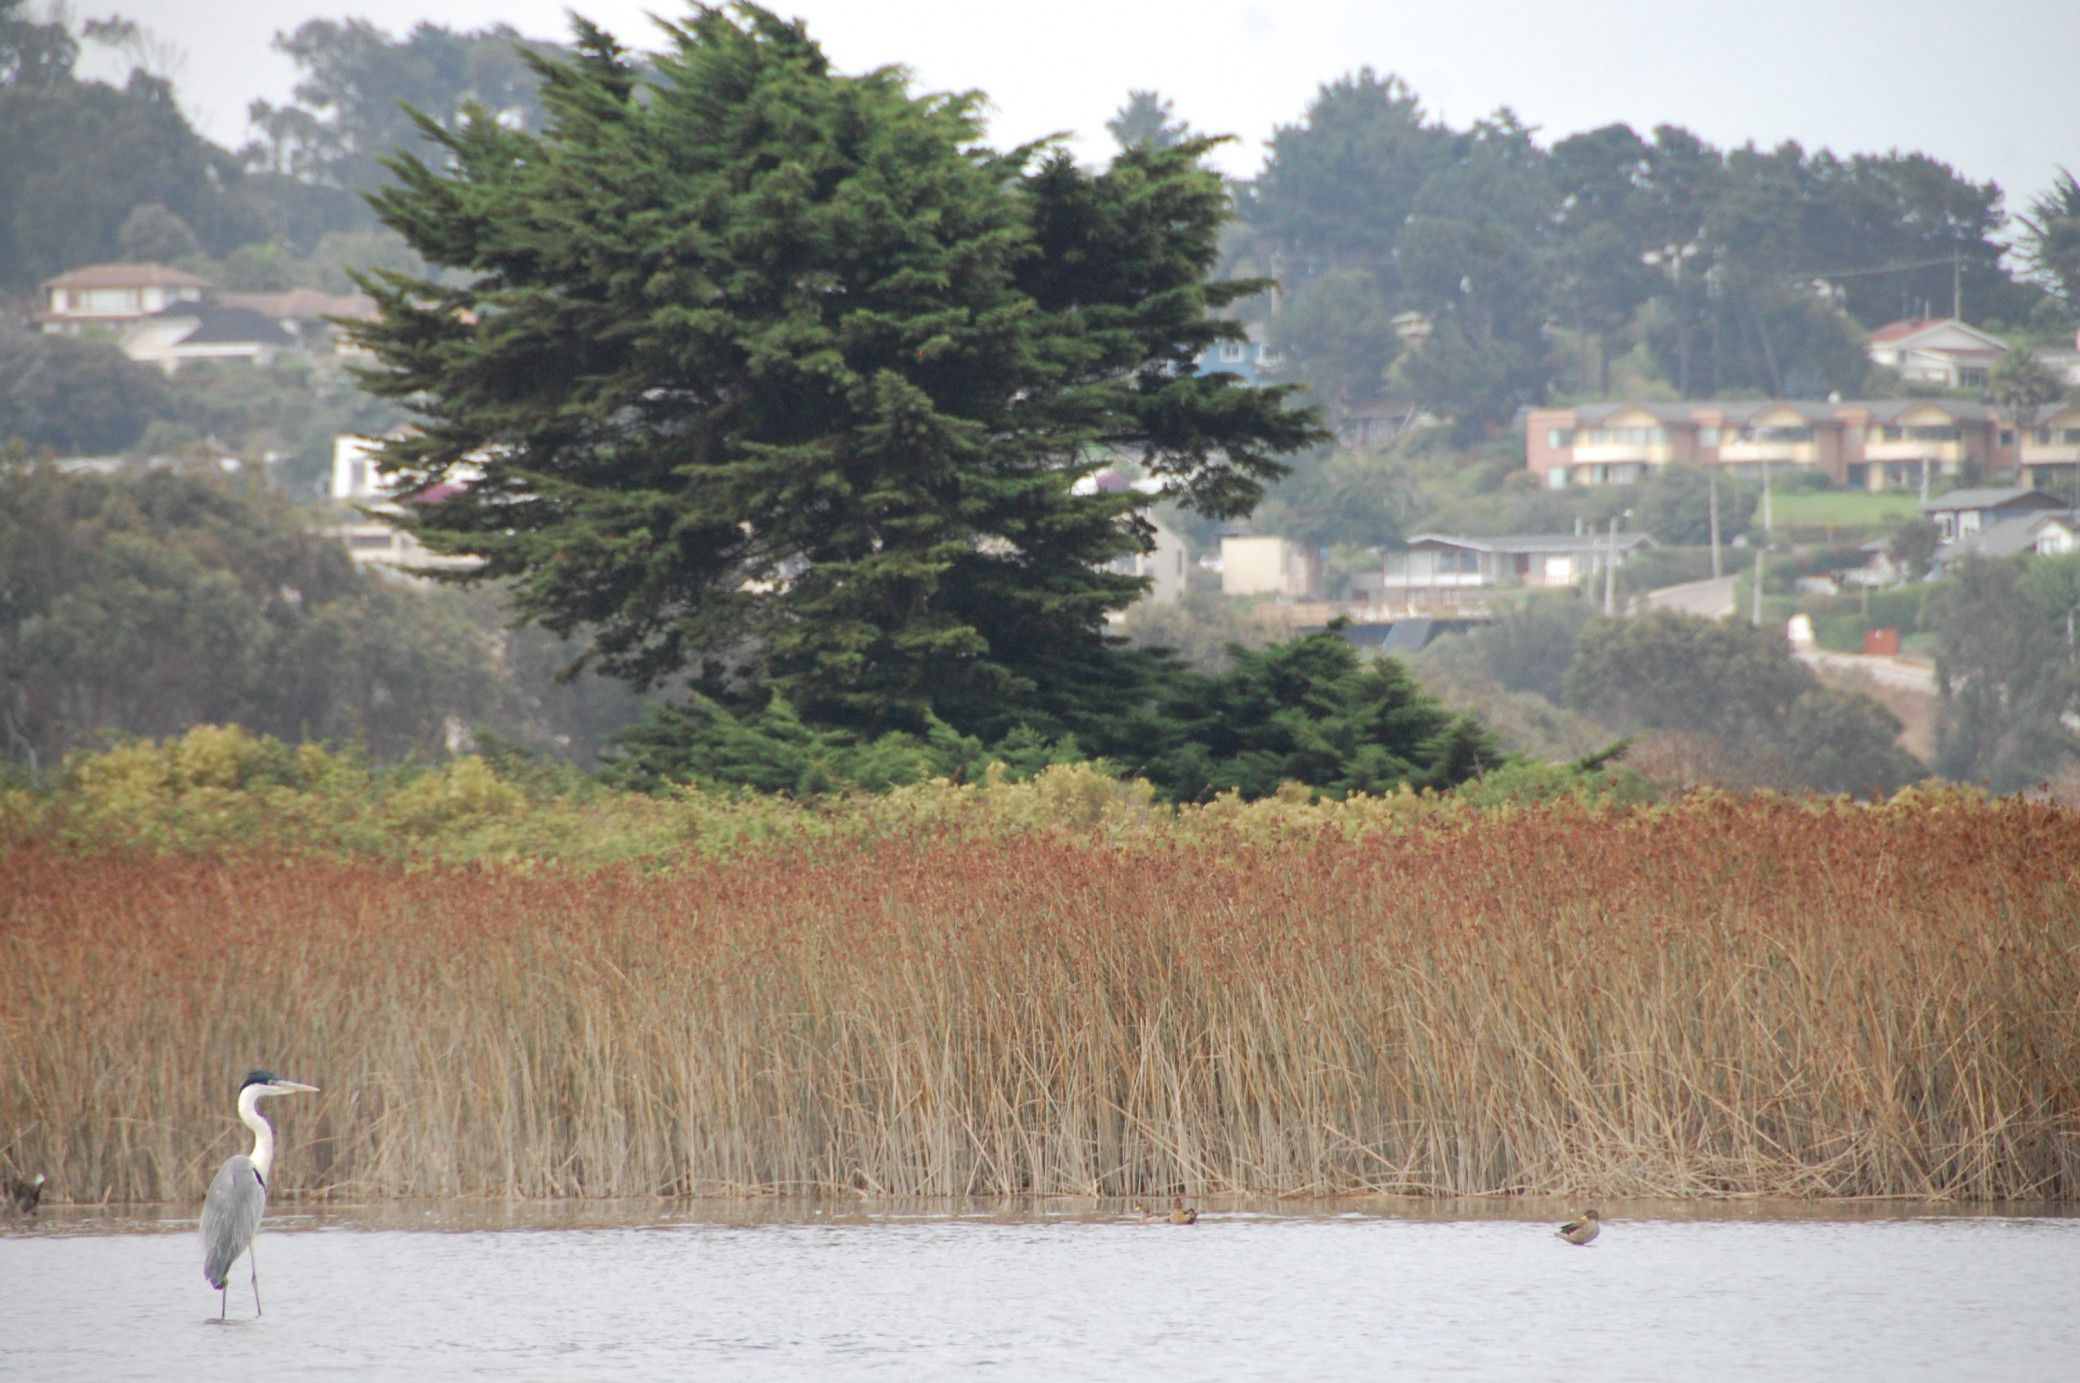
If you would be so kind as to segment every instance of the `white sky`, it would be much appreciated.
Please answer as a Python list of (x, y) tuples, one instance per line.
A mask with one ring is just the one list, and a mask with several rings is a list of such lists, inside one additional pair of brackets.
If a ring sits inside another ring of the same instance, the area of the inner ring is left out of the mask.
[[(1103, 123), (1135, 86), (1159, 89), (1196, 128), (1243, 137), (1224, 161), (1231, 173), (1253, 173), (1272, 128), (1297, 120), (1317, 85), (1364, 64), (1403, 75), (1432, 110), (1459, 126), (1506, 103), (1549, 141), (1612, 122), (1685, 125), (1719, 146), (1790, 139), (1843, 153), (1922, 150), (2007, 190), (2011, 210), (2048, 185), (2059, 163), (2080, 171), (2080, 0), (1418, 0), (1201, 0), (1184, 4), (1129, 0), (775, 0), (770, 9), (804, 17), (841, 69), (904, 63), (927, 89), (984, 89), (995, 104), (994, 138), (1002, 144), (1066, 129), (1087, 158), (1108, 152)], [(72, 0), (81, 16), (118, 11), (182, 50), (176, 81), (191, 118), (214, 140), (242, 143), (248, 101), (286, 99), (295, 69), (269, 46), (273, 34), (313, 17), (364, 16), (398, 36), (422, 18), (463, 30), (502, 20), (530, 36), (567, 38), (566, 10), (576, 8), (636, 48), (654, 45), (647, 12), (676, 13), (674, 0)]]

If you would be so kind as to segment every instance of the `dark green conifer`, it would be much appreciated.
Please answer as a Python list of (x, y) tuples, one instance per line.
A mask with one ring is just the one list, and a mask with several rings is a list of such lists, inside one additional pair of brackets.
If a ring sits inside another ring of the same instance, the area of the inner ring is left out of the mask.
[(581, 20), (570, 61), (534, 56), (549, 122), (539, 134), (504, 129), (486, 112), (453, 131), (423, 121), (443, 160), (394, 159), (397, 183), (374, 199), (379, 215), (441, 272), (433, 278), (381, 275), (367, 283), (382, 312), (359, 336), (377, 357), (372, 386), (418, 411), (420, 432), (388, 448), (386, 462), (409, 484), (429, 486), (480, 466), (481, 478), (418, 511), (419, 534), (438, 551), (481, 554), (482, 577), (513, 582), (522, 612), (561, 632), (586, 632), (598, 666), (646, 685), (677, 677), (724, 704), (756, 708), (777, 692), (809, 723), (868, 733), (925, 730), (932, 718), (993, 740), (1024, 724), (1050, 736), (1083, 732), (1097, 749), (1145, 697), (1152, 664), (1106, 637), (1105, 620), (1140, 589), (1105, 564), (1134, 550), (1145, 495), (1072, 491), (1109, 455), (1129, 454), (1202, 513), (1246, 513), (1285, 452), (1316, 439), (1315, 423), (1272, 390), (1194, 369), (1200, 351), (1241, 331), (1211, 313), (1262, 285), (1206, 283), (1229, 202), (1199, 139), (1130, 150), (1096, 173), (1046, 144), (999, 154), (980, 144), (979, 95), (912, 95), (900, 70), (841, 76), (800, 27), (747, 4), (665, 25), (668, 44), (647, 73), (606, 34)]

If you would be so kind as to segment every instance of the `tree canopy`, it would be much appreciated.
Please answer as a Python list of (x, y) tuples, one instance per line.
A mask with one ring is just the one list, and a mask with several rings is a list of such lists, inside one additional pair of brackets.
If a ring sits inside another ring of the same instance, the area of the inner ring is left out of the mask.
[(122, 86), (75, 78), (79, 41), (61, 21), (40, 22), (27, 18), (22, 0), (0, 0), (0, 178), (0, 289), (20, 289), (79, 264), (118, 256), (122, 229), (137, 206), (156, 203), (176, 214), (197, 241), (218, 254), (263, 233), (263, 210), (244, 186), (236, 160), (195, 133), (182, 114), (168, 81), (135, 69)]
[(443, 753), (451, 733), (486, 725), (523, 746), (584, 758), (637, 713), (623, 689), (594, 679), (557, 686), (550, 675), (570, 658), (539, 630), (507, 635), (495, 593), (428, 592), (356, 570), (342, 545), (285, 502), (213, 476), (156, 471), (139, 475), (77, 476), (0, 455), (0, 761), (54, 769), (64, 753), (121, 735), (172, 736), (200, 723), (234, 723), (288, 739), (355, 742), (382, 758)]
[(1746, 761), (1758, 782), (1850, 793), (1890, 791), (1923, 775), (1917, 763), (1895, 744), (1901, 723), (1868, 696), (1820, 686), (1813, 673), (1793, 659), (1781, 633), (1757, 626), (1656, 610), (1625, 620), (1599, 620), (1584, 630), (1564, 682), (1567, 703), (1619, 731), (1665, 731), (1719, 746)]
[(364, 19), (313, 19), (275, 38), (274, 47), (293, 60), (302, 73), (287, 103), (253, 102), (249, 114), (259, 137), (240, 151), (247, 165), (279, 211), (283, 231), (298, 248), (309, 249), (326, 230), (354, 230), (369, 224), (364, 198), (387, 180), (384, 161), (396, 148), (426, 149), (409, 109), (445, 128), (456, 128), (474, 108), (513, 128), (538, 129), (543, 117), (536, 75), (522, 54), (556, 52), (555, 46), (527, 40), (504, 23), (469, 32), (421, 21), (400, 39)]
[[(1470, 438), (1555, 393), (1610, 393), (1613, 361), (1633, 350), (1683, 397), (1743, 391), (1809, 397), (1865, 390), (1871, 371), (1863, 332), (1893, 318), (1947, 311), (1956, 284), (1969, 320), (2021, 320), (2037, 295), (2003, 268), (2001, 191), (1920, 153), (1843, 157), (1791, 143), (1720, 150), (1677, 126), (1641, 133), (1617, 124), (1541, 144), (1506, 107), (1460, 131), (1432, 118), (1403, 80), (1365, 69), (1322, 87), (1300, 121), (1273, 136), (1262, 172), (1239, 192), (1245, 227), (1235, 257), (1275, 272), (1287, 291), (1269, 326), (1292, 370), (1337, 404), (1352, 400), (1353, 379), (1375, 394), (1406, 392)], [(2062, 183), (2035, 206), (2024, 248), (2041, 283), (2054, 288), (2070, 250), (2073, 202)]]
[(411, 486), (479, 474), (420, 516), (420, 535), (439, 550), (482, 554), (487, 577), (512, 581), (522, 611), (559, 631), (584, 631), (598, 667), (647, 685), (682, 673), (701, 694), (742, 706), (779, 692), (805, 720), (863, 731), (921, 730), (934, 715), (965, 734), (1102, 732), (1141, 691), (1151, 666), (1106, 636), (1104, 618), (1137, 595), (1141, 583), (1105, 567), (1135, 549), (1144, 494), (1077, 487), (1109, 455), (1128, 453), (1186, 504), (1212, 515), (1241, 514), (1317, 429), (1283, 394), (1195, 368), (1203, 350), (1242, 331), (1214, 314), (1261, 285), (1208, 282), (1229, 201), (1198, 140), (1129, 149), (1096, 173), (1045, 144), (999, 153), (981, 144), (977, 95), (914, 95), (899, 70), (839, 75), (802, 27), (749, 4), (664, 25), (668, 45), (646, 72), (606, 33), (579, 19), (574, 58), (531, 55), (548, 118), (538, 134), (477, 111), (455, 129), (422, 119), (442, 158), (396, 157), (377, 212), (444, 276), (369, 278), (382, 315), (358, 335), (379, 359), (369, 385), (417, 410), (420, 431), (386, 449), (385, 464)]

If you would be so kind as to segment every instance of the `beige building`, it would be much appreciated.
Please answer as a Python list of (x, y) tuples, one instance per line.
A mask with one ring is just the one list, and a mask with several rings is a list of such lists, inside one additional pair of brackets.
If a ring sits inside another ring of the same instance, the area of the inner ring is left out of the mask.
[(1919, 487), (1925, 478), (2010, 474), (2019, 463), (2025, 472), (2069, 475), (2080, 460), (2080, 417), (2067, 404), (2038, 409), (2018, 444), (2012, 420), (1982, 403), (1950, 399), (1844, 400), (1712, 400), (1590, 403), (1526, 413), (1526, 465), (1549, 489), (1584, 484), (1630, 484), (1669, 464), (1701, 466), (1755, 479), (1767, 467), (1815, 468), (1846, 487), (1876, 491)]
[(1321, 587), (1319, 556), (1298, 543), (1273, 535), (1230, 534), (1222, 536), (1220, 551), (1222, 593), (1236, 597), (1267, 596), (1283, 600), (1307, 600), (1315, 598)]

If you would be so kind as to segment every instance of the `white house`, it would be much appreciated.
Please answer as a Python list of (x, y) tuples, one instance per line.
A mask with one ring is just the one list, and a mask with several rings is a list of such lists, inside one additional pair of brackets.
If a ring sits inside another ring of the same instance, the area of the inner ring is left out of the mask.
[(43, 282), (44, 305), (36, 317), (45, 333), (75, 334), (90, 328), (124, 329), (178, 304), (200, 302), (209, 286), (205, 280), (171, 267), (153, 263), (101, 263), (68, 271)]
[(1872, 333), (1868, 347), (1871, 360), (1896, 371), (1906, 380), (1957, 389), (1984, 387), (1991, 369), (2009, 349), (2003, 340), (1954, 318), (1902, 319), (1883, 325)]
[(1174, 604), (1185, 595), (1188, 560), (1186, 547), (1182, 539), (1165, 525), (1152, 520), (1154, 546), (1152, 550), (1122, 558), (1111, 564), (1110, 569), (1123, 574), (1145, 578), (1151, 583), (1142, 600), (1160, 604)]
[[(440, 569), (463, 569), (479, 565), (478, 558), (442, 556), (430, 551), (388, 517), (402, 512), (375, 464), (374, 454), (385, 439), (343, 434), (335, 438), (331, 476), (327, 488), (328, 496), (340, 509), (332, 528), (357, 565), (379, 566), (409, 573)], [(430, 488), (426, 499), (442, 498), (481, 473), (472, 466), (452, 480)]]
[(2073, 511), (2056, 511), (2046, 513), (2032, 524), (2033, 551), (2040, 556), (2064, 556), (2080, 550), (2080, 514)]
[(1629, 554), (1657, 545), (1646, 533), (1630, 532), (1611, 538), (1605, 534), (1533, 534), (1480, 538), (1418, 533), (1404, 547), (1384, 553), (1383, 593), (1389, 597), (1506, 586), (1567, 587), (1602, 571), (1607, 560), (1621, 566)]

